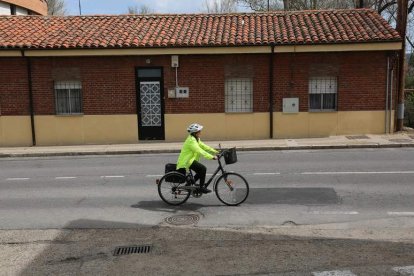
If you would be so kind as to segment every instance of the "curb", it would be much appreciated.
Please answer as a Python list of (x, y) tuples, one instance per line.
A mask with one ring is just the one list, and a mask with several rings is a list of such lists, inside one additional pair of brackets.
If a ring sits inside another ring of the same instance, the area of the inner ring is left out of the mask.
[[(181, 151), (177, 149), (168, 150), (164, 149), (156, 150), (147, 149), (149, 150), (138, 150), (116, 151), (89, 151), (67, 152), (55, 152), (23, 153), (0, 153), (0, 158), (7, 158), (30, 157), (53, 157), (76, 156), (110, 155), (121, 155), (144, 154), (153, 154), (174, 153), (178, 153)], [(314, 145), (292, 146), (279, 146), (257, 147), (240, 147), (236, 149), (239, 151), (271, 151), (294, 150), (313, 150), (336, 149), (344, 149), (383, 148), (399, 148), (403, 147), (406, 148), (410, 147), (414, 147), (414, 143), (401, 143), (397, 144), (352, 144), (330, 145)]]

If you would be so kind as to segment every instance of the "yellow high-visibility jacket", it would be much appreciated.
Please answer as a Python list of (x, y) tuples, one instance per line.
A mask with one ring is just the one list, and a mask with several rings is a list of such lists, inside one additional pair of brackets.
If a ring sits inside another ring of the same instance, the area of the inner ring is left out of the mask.
[(203, 143), (199, 138), (198, 142), (195, 136), (189, 135), (185, 141), (181, 150), (180, 154), (178, 158), (176, 170), (183, 168), (185, 168), (187, 171), (191, 165), (192, 165), (193, 161), (199, 161), (201, 154), (205, 158), (210, 160), (214, 158), (213, 154), (219, 153), (218, 151), (210, 147)]

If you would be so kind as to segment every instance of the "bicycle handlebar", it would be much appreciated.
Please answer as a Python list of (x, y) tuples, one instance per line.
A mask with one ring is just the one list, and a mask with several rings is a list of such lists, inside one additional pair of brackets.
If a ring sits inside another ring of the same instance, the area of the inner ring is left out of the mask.
[(219, 158), (223, 157), (225, 152), (229, 151), (227, 150), (229, 149), (222, 149), (220, 148), (218, 156), (219, 156)]

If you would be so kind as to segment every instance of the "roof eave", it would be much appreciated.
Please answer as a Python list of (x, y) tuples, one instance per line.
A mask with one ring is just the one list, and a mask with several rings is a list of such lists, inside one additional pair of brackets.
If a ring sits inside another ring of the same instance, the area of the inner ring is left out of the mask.
[(380, 41), (358, 42), (336, 43), (300, 44), (282, 44), (272, 43), (261, 45), (245, 45), (223, 46), (185, 46), (173, 47), (169, 46), (161, 47), (130, 47), (126, 48), (116, 47), (76, 48), (0, 48), (0, 56), (23, 56), (22, 50), (25, 56), (74, 56), (78, 55), (83, 56), (142, 55), (198, 54), (251, 54), (270, 53), (273, 46), (276, 53), (303, 52), (338, 52), (361, 51), (394, 51), (402, 49), (402, 40), (394, 40), (392, 41)]

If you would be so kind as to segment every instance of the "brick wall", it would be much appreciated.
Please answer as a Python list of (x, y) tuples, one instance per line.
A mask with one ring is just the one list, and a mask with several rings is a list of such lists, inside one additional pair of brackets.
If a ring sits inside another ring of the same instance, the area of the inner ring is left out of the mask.
[[(269, 105), (268, 68), (269, 56), (264, 54), (255, 55), (184, 55), (180, 56), (180, 66), (178, 70), (179, 85), (190, 87), (190, 99), (173, 99), (167, 97), (168, 88), (175, 88), (175, 69), (171, 67), (171, 56), (135, 57), (76, 57), (32, 58), (34, 103), (36, 115), (55, 115), (55, 97), (53, 89), (54, 81), (67, 79), (80, 78), (82, 82), (84, 114), (136, 114), (136, 91), (135, 68), (139, 66), (160, 66), (164, 68), (165, 113), (224, 113), (224, 83), (226, 77), (252, 77), (254, 86), (254, 112), (267, 112)], [(385, 105), (386, 56), (384, 52), (350, 53), (329, 53), (275, 54), (274, 59), (274, 91), (275, 95), (274, 110), (280, 112), (282, 108), (282, 98), (287, 97), (299, 97), (301, 113), (308, 111), (308, 84), (310, 76), (329, 75), (338, 77), (338, 111), (367, 110), (383, 110)], [(0, 58), (0, 106), (2, 115), (21, 115), (29, 113), (28, 108), (27, 70), (25, 60), (21, 58)], [(149, 65), (144, 61), (148, 58), (152, 59)]]
[(292, 54), (278, 54), (275, 58), (275, 79), (276, 111), (282, 111), (282, 97), (299, 97), (300, 111), (304, 112), (308, 111), (308, 85), (309, 77), (314, 76), (336, 76), (338, 81), (338, 111), (373, 110), (385, 110), (386, 62), (386, 54), (383, 52), (350, 52), (346, 53), (330, 53), (316, 54), (312, 53)]
[(0, 115), (6, 116), (9, 115), (29, 115), (29, 94), (28, 89), (27, 66), (26, 61), (22, 58), (0, 58)]
[[(264, 112), (268, 110), (268, 68), (269, 60), (265, 55), (224, 55), (206, 56), (201, 55), (197, 56), (181, 56), (178, 77), (180, 86), (190, 87), (190, 97), (186, 99), (166, 99), (166, 113), (223, 113), (225, 109), (225, 80), (226, 76), (230, 78), (234, 77), (253, 78), (254, 103), (253, 108), (253, 112)], [(175, 68), (166, 68), (165, 73), (165, 86), (171, 88), (175, 86)]]
[[(36, 114), (41, 115), (55, 115), (55, 107), (54, 81), (76, 79), (80, 78), (82, 84), (83, 108), (84, 114), (90, 115), (105, 114), (135, 114), (136, 112), (135, 66), (145, 66), (144, 58), (130, 57), (86, 57), (78, 58), (66, 57), (64, 58), (33, 58), (33, 86), (35, 109)], [(73, 71), (78, 72), (79, 76), (73, 77)], [(68, 75), (64, 76), (65, 69), (67, 69)]]

